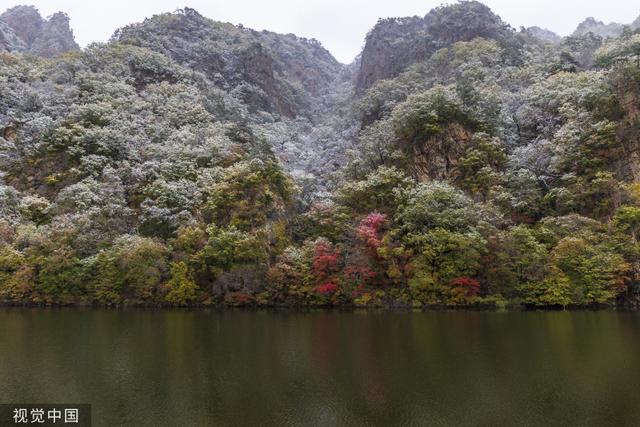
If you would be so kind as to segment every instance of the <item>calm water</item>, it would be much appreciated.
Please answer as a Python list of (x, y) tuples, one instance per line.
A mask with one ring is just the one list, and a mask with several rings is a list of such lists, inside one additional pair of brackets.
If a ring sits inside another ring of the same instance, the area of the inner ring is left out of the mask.
[(623, 425), (640, 424), (640, 314), (605, 312), (498, 313), (482, 312), (311, 312), (307, 313), (227, 311), (99, 311), (64, 309), (1, 309), (0, 314), (0, 402), (92, 403), (95, 425), (279, 425)]

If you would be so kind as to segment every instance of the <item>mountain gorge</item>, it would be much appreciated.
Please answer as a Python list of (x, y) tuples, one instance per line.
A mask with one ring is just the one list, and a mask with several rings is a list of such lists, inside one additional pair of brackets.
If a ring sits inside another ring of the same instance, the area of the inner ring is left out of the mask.
[(8, 303), (124, 305), (395, 306), (635, 306), (640, 300), (640, 67), (640, 35), (634, 26), (606, 30), (595, 20), (584, 21), (572, 36), (563, 38), (536, 27), (516, 31), (486, 6), (473, 0), (433, 9), (423, 17), (381, 19), (367, 35), (361, 56), (350, 65), (341, 64), (317, 41), (213, 21), (188, 8), (155, 16), (117, 30), (109, 41), (78, 49), (64, 13), (44, 19), (31, 7), (14, 7), (0, 16), (0, 299)]

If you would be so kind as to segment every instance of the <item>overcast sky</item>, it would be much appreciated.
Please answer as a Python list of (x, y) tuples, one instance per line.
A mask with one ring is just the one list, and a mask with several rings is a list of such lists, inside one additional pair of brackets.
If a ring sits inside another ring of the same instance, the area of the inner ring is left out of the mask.
[[(341, 62), (349, 62), (360, 52), (367, 31), (375, 24), (378, 18), (418, 15), (423, 16), (432, 8), (444, 3), (440, 0), (112, 0), (105, 1), (74, 0), (0, 0), (0, 10), (19, 4), (34, 4), (45, 17), (59, 10), (68, 13), (77, 42), (83, 46), (93, 41), (106, 41), (118, 27), (141, 20), (154, 14), (170, 11), (187, 6), (195, 9), (205, 16), (217, 20), (243, 25), (259, 30), (263, 29), (317, 39)], [(636, 0), (486, 0), (483, 1), (513, 27), (538, 25), (549, 29), (561, 35), (568, 35), (584, 18), (592, 16), (607, 23), (613, 21), (628, 24), (640, 14), (640, 3)]]

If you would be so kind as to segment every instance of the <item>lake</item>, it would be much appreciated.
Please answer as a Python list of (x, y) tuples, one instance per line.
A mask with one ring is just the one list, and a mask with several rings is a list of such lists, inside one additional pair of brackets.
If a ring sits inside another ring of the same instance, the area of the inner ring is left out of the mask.
[(0, 403), (91, 403), (95, 426), (138, 425), (158, 426), (165, 425), (387, 425), (627, 425), (640, 424), (640, 314), (624, 312), (448, 312), (232, 311), (34, 309), (4, 308), (0, 310)]

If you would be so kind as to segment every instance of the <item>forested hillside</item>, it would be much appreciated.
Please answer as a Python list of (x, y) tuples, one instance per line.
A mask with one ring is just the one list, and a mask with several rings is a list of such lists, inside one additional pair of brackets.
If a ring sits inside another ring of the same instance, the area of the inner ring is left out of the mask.
[[(21, 304), (304, 306), (524, 306), (529, 307), (638, 306), (640, 293), (640, 17), (628, 26), (587, 19), (571, 36), (563, 38), (539, 27), (515, 30), (480, 2), (466, 1), (433, 9), (423, 17), (381, 19), (366, 37), (363, 53), (350, 65), (339, 64), (317, 41), (217, 22), (189, 9), (158, 15), (117, 30), (109, 42), (77, 49), (63, 13), (21, 28), (12, 17), (35, 10), (18, 6), (0, 16), (0, 301)], [(66, 23), (65, 30), (49, 30), (58, 21)]]

